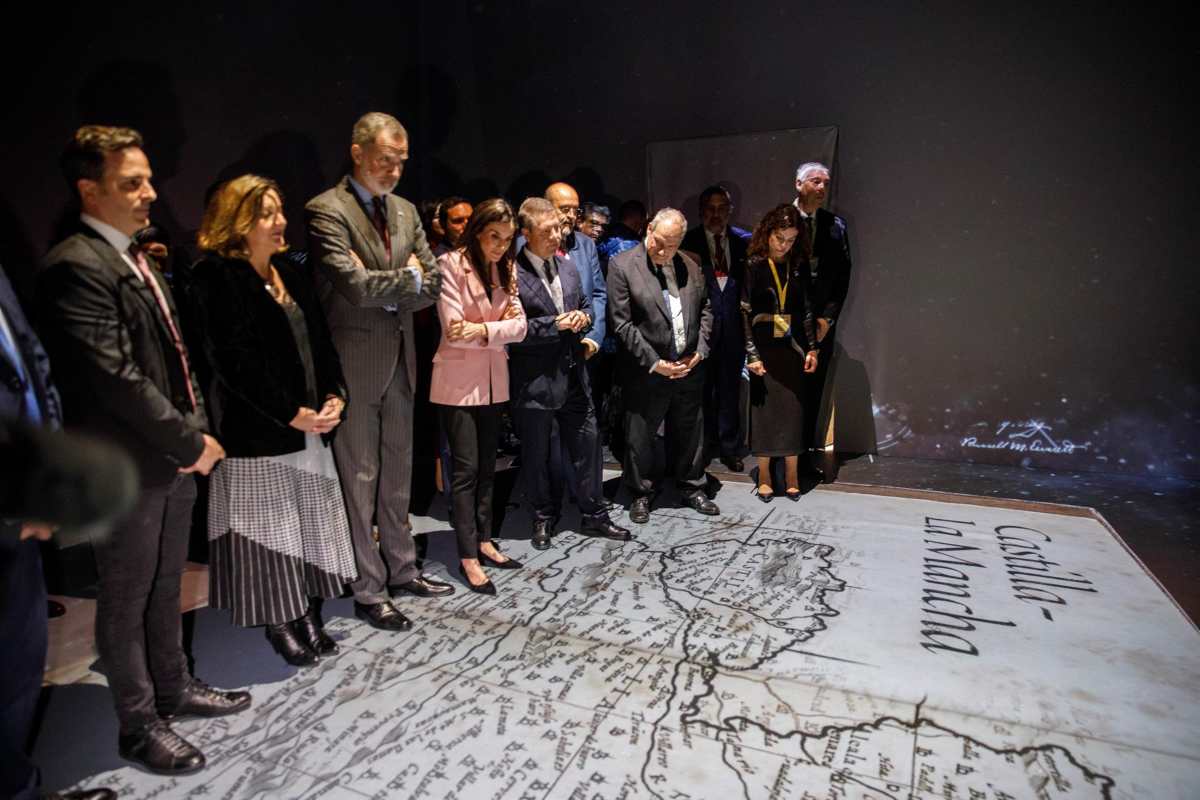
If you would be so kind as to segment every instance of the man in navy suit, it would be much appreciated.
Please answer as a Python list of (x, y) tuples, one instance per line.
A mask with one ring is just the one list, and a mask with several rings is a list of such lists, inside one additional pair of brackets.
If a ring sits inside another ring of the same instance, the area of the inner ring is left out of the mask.
[(745, 333), (740, 306), (749, 234), (729, 224), (733, 207), (730, 193), (722, 185), (707, 187), (700, 195), (699, 204), (702, 224), (689, 230), (680, 248), (698, 256), (708, 289), (713, 315), (709, 357), (705, 375), (704, 406), (707, 452), (718, 451), (721, 462), (733, 472), (743, 472), (743, 457), (745, 450), (740, 404), (743, 368), (745, 364)]
[[(0, 675), (4, 676), (0, 684), (0, 797), (34, 800), (38, 795), (39, 772), (25, 751), (41, 689), (47, 645), (47, 600), (38, 541), (49, 539), (54, 528), (46, 521), (6, 517), (18, 509), (9, 507), (9, 500), (23, 507), (29, 498), (10, 497), (6, 491), (0, 514), (0, 570)], [(59, 428), (62, 420), (59, 396), (51, 382), (48, 357), (26, 318), (4, 271), (0, 268), (0, 444), (12, 434), (11, 426)], [(97, 789), (56, 795), (67, 799), (106, 800), (117, 797), (110, 789)], [(26, 451), (18, 451), (23, 461), (35, 455)]]
[(548, 549), (559, 504), (551, 483), (551, 427), (557, 422), (560, 440), (572, 467), (573, 488), (582, 514), (581, 533), (624, 541), (632, 538), (628, 530), (614, 524), (608, 516), (601, 489), (597, 422), (590, 398), (585, 358), (596, 350), (585, 338), (593, 327), (593, 307), (577, 272), (558, 256), (561, 239), (560, 219), (553, 205), (545, 199), (529, 198), (522, 204), (518, 216), (525, 242), (517, 257), (519, 295), (528, 322), (525, 340), (509, 346), (510, 401), (521, 442), (522, 479), (533, 509), (534, 522), (532, 542), (536, 549)]

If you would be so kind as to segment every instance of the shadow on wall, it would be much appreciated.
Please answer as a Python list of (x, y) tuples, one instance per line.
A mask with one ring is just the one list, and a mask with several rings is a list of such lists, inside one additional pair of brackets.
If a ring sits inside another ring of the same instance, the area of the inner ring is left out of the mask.
[[(95, 124), (131, 127), (141, 132), (154, 175), (153, 182), (159, 197), (152, 209), (152, 223), (167, 232), (172, 242), (181, 242), (193, 226), (181, 224), (173, 210), (168, 189), (171, 179), (177, 175), (183, 149), (187, 139), (182, 120), (179, 101), (171, 72), (160, 64), (145, 61), (119, 60), (103, 64), (88, 75), (77, 96), (78, 125)], [(72, 231), (77, 221), (78, 205), (72, 195), (57, 217), (47, 249)], [(64, 132), (64, 143), (73, 131)]]
[(827, 381), (826, 396), (823, 407), (828, 414), (830, 399), (834, 410), (834, 444), (836, 452), (850, 454), (875, 454), (877, 450), (877, 436), (869, 375), (865, 363), (851, 357), (839, 341), (835, 340), (835, 354)]

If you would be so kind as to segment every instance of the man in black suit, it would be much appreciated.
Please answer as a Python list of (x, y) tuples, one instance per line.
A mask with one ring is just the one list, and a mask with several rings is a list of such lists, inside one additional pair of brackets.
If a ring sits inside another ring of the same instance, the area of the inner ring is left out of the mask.
[(629, 518), (636, 523), (648, 522), (653, 484), (649, 474), (653, 463), (653, 444), (659, 424), (666, 422), (668, 467), (673, 473), (686, 505), (704, 514), (717, 515), (719, 508), (706, 497), (703, 455), (704, 436), (702, 402), (704, 379), (703, 361), (708, 355), (713, 315), (700, 265), (678, 252), (686, 230), (686, 219), (680, 211), (664, 207), (650, 220), (643, 243), (612, 258), (609, 268), (609, 306), (613, 330), (621, 344), (625, 394), (625, 437), (624, 480), (633, 497)]
[(607, 513), (600, 480), (601, 469), (597, 422), (590, 397), (584, 337), (593, 325), (591, 298), (584, 290), (579, 271), (561, 262), (557, 254), (562, 238), (558, 212), (549, 200), (529, 197), (521, 206), (518, 215), (525, 243), (517, 258), (519, 296), (528, 322), (525, 340), (509, 346), (510, 392), (513, 413), (521, 441), (521, 468), (524, 487), (533, 507), (534, 524), (531, 544), (538, 549), (548, 549), (558, 506), (550, 474), (552, 423), (557, 422), (559, 437), (573, 468), (574, 490), (581, 512), (581, 533), (623, 541), (633, 538), (628, 530), (613, 523)]
[(699, 257), (713, 311), (713, 325), (710, 343), (710, 354), (705, 367), (704, 410), (707, 456), (715, 450), (726, 467), (735, 472), (743, 472), (745, 447), (740, 412), (742, 373), (746, 358), (745, 335), (740, 306), (748, 241), (747, 233), (728, 225), (733, 207), (730, 193), (722, 186), (714, 184), (700, 193), (699, 204), (702, 224), (690, 230), (680, 248)]
[(847, 226), (845, 220), (822, 207), (826, 199), (830, 180), (830, 169), (819, 162), (806, 162), (797, 169), (795, 184), (797, 195), (794, 204), (800, 212), (802, 225), (796, 247), (800, 269), (806, 268), (810, 279), (808, 290), (817, 330), (815, 335), (819, 344), (817, 370), (806, 382), (804, 402), (807, 447), (809, 451), (807, 470), (811, 476), (822, 480), (825, 474), (816, 465), (816, 451), (824, 450), (825, 443), (822, 434), (826, 427), (818, 421), (828, 421), (828, 414), (822, 414), (826, 380), (834, 352), (835, 326), (848, 294), (851, 266)]
[(41, 337), (55, 365), (67, 423), (118, 444), (134, 457), (144, 485), (133, 512), (106, 539), (93, 541), (99, 577), (95, 638), (119, 717), (119, 754), (159, 774), (189, 773), (205, 766), (204, 755), (170, 729), (165, 719), (183, 715), (216, 716), (248, 708), (249, 693), (216, 691), (189, 676), (181, 641), (180, 591), (196, 491), (195, 473), (207, 475), (225, 451), (210, 435), (198, 385), (191, 371), (170, 288), (143, 250), (133, 246), (133, 235), (148, 224), (149, 209), (156, 197), (140, 134), (128, 128), (85, 126), (69, 142), (61, 160), (63, 173), (82, 205), (79, 228), (50, 251), (36, 277), (36, 295)]

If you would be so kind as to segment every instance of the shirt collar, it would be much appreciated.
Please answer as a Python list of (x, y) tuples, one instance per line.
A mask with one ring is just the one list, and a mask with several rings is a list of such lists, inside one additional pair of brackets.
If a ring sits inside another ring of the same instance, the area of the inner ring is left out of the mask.
[(363, 204), (368, 208), (372, 208), (372, 202), (375, 196), (358, 182), (351, 176), (349, 176), (349, 181), (355, 192)]
[(125, 254), (131, 247), (132, 239), (112, 226), (90, 215), (85, 213), (80, 215), (80, 220), (98, 233), (119, 253)]
[(548, 260), (537, 255), (526, 245), (523, 249), (526, 256), (534, 268), (539, 272), (543, 271), (543, 266)]
[[(710, 245), (714, 242), (715, 234), (706, 227), (703, 227), (707, 240)], [(720, 235), (724, 236), (723, 241), (728, 241), (728, 226), (722, 230)]]

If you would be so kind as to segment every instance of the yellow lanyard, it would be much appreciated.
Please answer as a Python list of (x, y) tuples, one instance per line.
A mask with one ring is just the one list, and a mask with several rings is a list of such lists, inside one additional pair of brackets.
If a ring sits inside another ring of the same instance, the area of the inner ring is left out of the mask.
[[(786, 300), (788, 284), (781, 284), (774, 261), (768, 257), (768, 262), (777, 288), (779, 300), (779, 313), (782, 313), (786, 307)], [(789, 277), (789, 285), (790, 283), (790, 275)]]

